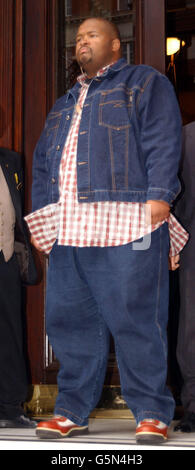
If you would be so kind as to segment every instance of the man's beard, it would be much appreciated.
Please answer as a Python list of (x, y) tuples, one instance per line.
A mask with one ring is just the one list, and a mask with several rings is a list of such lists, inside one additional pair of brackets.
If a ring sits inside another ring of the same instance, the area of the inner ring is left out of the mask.
[(80, 67), (84, 69), (86, 67), (84, 66), (91, 62), (92, 58), (91, 57), (89, 58), (84, 59), (86, 58), (84, 58), (78, 61)]
[(90, 52), (89, 57), (87, 53), (85, 57), (85, 53), (81, 55), (81, 56), (78, 61), (79, 66), (83, 68), (86, 66), (84, 65), (86, 65), (92, 61), (92, 53), (90, 49), (89, 50), (89, 51)]

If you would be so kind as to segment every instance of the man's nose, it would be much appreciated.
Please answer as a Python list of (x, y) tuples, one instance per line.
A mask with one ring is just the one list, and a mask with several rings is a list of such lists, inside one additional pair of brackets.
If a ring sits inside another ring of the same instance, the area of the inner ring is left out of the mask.
[(88, 36), (86, 35), (81, 38), (80, 45), (87, 45), (88, 43)]

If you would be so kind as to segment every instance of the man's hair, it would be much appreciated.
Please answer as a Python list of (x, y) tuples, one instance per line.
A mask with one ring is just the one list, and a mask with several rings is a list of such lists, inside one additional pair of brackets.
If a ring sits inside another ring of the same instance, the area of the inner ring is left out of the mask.
[(98, 17), (93, 19), (98, 19), (96, 20), (101, 21), (110, 28), (111, 33), (113, 34), (113, 38), (115, 39), (116, 38), (120, 40), (121, 42), (121, 38), (119, 30), (117, 25), (113, 22), (112, 22), (109, 20), (103, 17)]
[(121, 38), (119, 30), (116, 24), (112, 22), (108, 19), (103, 17), (89, 17), (80, 23), (80, 25), (84, 23), (84, 22), (93, 19), (91, 20), (96, 20), (101, 22), (105, 24), (110, 30), (111, 33), (113, 37), (113, 39), (117, 38), (121, 43)]

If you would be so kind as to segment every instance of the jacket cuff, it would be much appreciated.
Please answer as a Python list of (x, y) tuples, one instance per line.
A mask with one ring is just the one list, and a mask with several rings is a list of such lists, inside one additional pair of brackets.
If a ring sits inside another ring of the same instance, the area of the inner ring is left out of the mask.
[(167, 202), (171, 206), (173, 202), (179, 193), (180, 191), (176, 192), (178, 193), (171, 192), (173, 191), (166, 190), (162, 188), (150, 188), (147, 192), (147, 200), (159, 200)]

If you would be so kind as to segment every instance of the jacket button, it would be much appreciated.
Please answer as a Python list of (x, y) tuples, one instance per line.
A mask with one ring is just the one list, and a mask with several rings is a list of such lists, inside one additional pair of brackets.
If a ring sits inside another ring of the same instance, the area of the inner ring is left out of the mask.
[(53, 178), (51, 180), (52, 184), (55, 184), (56, 180), (57, 179)]
[(56, 148), (56, 150), (60, 150), (60, 145), (57, 145)]
[(67, 115), (66, 118), (66, 120), (69, 120), (70, 119), (70, 115)]

